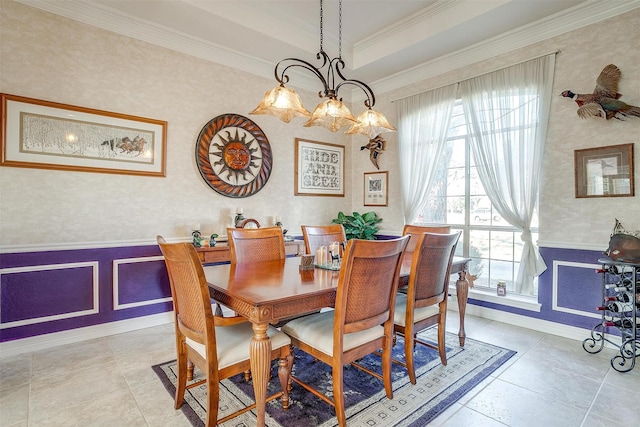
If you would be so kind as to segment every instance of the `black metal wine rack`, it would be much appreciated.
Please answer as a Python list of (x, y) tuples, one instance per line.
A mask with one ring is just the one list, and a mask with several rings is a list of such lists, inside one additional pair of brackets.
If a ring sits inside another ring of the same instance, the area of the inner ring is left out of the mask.
[(597, 308), (602, 314), (601, 321), (592, 328), (591, 337), (584, 340), (582, 345), (585, 351), (592, 354), (600, 352), (607, 341), (620, 350), (611, 360), (611, 365), (617, 372), (628, 372), (634, 368), (636, 358), (640, 356), (640, 331), (637, 323), (640, 311), (640, 265), (614, 261), (608, 258), (604, 258), (597, 261), (603, 266), (598, 272), (602, 274), (602, 305)]

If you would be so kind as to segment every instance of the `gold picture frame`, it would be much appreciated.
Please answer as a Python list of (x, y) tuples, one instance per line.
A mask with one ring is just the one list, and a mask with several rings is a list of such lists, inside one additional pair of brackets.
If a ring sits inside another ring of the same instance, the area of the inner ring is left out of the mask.
[(372, 172), (364, 173), (364, 206), (388, 206), (388, 171), (381, 172)]
[(299, 196), (325, 196), (344, 197), (344, 146), (316, 141), (296, 138), (295, 143), (294, 195)]
[(635, 195), (634, 182), (634, 143), (578, 150), (574, 150), (575, 174), (575, 198), (612, 197), (630, 197)]
[(0, 166), (50, 169), (59, 170), (166, 177), (166, 136), (167, 122), (158, 120), (29, 98), (1, 93), (0, 98), (0, 111), (2, 119), (0, 130)]

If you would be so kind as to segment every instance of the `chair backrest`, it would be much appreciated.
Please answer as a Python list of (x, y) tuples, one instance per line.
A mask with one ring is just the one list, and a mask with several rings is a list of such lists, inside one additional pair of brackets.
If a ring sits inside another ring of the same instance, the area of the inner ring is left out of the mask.
[(416, 247), (418, 237), (426, 232), (432, 233), (447, 234), (451, 232), (451, 226), (447, 225), (439, 226), (421, 226), (415, 225), (405, 224), (402, 235), (409, 235), (411, 236), (406, 248), (404, 257), (408, 260), (412, 258)]
[(228, 228), (227, 231), (229, 242), (231, 263), (253, 262), (277, 260), (286, 258), (284, 239), (282, 228), (278, 227), (253, 228)]
[(191, 243), (167, 243), (162, 236), (157, 236), (157, 241), (164, 256), (166, 267), (168, 272), (174, 307), (174, 315), (177, 327), (187, 337), (206, 346), (208, 355), (215, 357), (215, 323), (211, 305), (209, 290), (200, 260), (195, 249)]
[(422, 307), (437, 304), (446, 298), (448, 290), (448, 284), (450, 276), (451, 265), (460, 233), (445, 234), (425, 233), (418, 235), (416, 249), (413, 256), (407, 291), (407, 300), (413, 299), (415, 303), (414, 307)]
[(388, 240), (368, 240), (352, 239), (348, 241), (342, 263), (336, 295), (334, 333), (334, 342), (342, 341), (341, 336), (346, 333), (351, 333), (370, 328), (374, 326), (389, 323), (388, 327), (392, 327), (395, 298), (402, 261), (402, 255), (409, 237), (405, 236), (396, 239)]
[(323, 246), (327, 246), (333, 242), (346, 242), (346, 234), (342, 224), (330, 224), (332, 225), (320, 226), (312, 226), (302, 225), (301, 227), (305, 245), (305, 250), (307, 254), (315, 254), (318, 247)]

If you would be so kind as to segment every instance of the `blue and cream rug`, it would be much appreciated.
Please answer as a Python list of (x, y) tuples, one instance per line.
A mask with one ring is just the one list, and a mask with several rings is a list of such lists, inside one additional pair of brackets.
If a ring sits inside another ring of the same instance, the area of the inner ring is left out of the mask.
[[(403, 426), (421, 427), (427, 424), (512, 357), (516, 352), (467, 338), (464, 348), (458, 347), (458, 335), (447, 333), (447, 366), (442, 366), (437, 352), (422, 345), (417, 345), (415, 362), (417, 378), (417, 385), (411, 384), (403, 367), (393, 364), (393, 382), (394, 396), (392, 400), (387, 399), (381, 381), (351, 366), (344, 367), (344, 388), (346, 412), (348, 425), (356, 427)], [(279, 399), (267, 403), (266, 425), (274, 427), (304, 427), (311, 426), (332, 427), (337, 425), (334, 411), (332, 407), (294, 383), (290, 396), (291, 402), (289, 410), (283, 411)], [(298, 350), (295, 354), (294, 375), (330, 396), (331, 388), (331, 368)], [(222, 382), (221, 389), (219, 418), (253, 401), (252, 382), (244, 382), (243, 375)], [(186, 390), (185, 403), (181, 409), (194, 426), (203, 426), (206, 415), (205, 404), (206, 386)], [(175, 392), (175, 360), (152, 367), (172, 397)], [(251, 411), (227, 422), (223, 426), (244, 427), (255, 426), (255, 413)], [(360, 363), (380, 373), (380, 358), (374, 355), (368, 355)], [(269, 386), (269, 395), (280, 390), (275, 361)], [(394, 358), (404, 361), (403, 343), (400, 337), (394, 349)], [(434, 328), (419, 335), (424, 339), (436, 342), (436, 332)], [(196, 381), (202, 377), (196, 368)]]

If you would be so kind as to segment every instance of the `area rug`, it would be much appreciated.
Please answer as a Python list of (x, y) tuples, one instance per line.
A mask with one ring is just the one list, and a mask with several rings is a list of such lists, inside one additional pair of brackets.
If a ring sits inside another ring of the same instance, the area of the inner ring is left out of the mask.
[[(415, 357), (417, 384), (412, 385), (404, 368), (394, 363), (392, 376), (394, 393), (392, 401), (387, 398), (381, 381), (349, 365), (344, 367), (344, 388), (347, 424), (355, 427), (404, 426), (421, 427), (427, 424), (512, 357), (517, 352), (467, 338), (464, 347), (459, 347), (457, 334), (447, 333), (447, 366), (442, 366), (437, 351), (421, 345), (417, 345)], [(267, 403), (266, 425), (274, 427), (332, 427), (337, 425), (334, 408), (294, 383), (290, 396), (291, 405), (287, 411), (283, 411), (279, 399)], [(298, 350), (295, 354), (294, 375), (330, 396), (332, 388), (330, 367)], [(221, 382), (219, 418), (253, 401), (253, 388), (251, 382), (245, 382), (242, 375)], [(186, 391), (182, 410), (194, 427), (203, 426), (206, 415), (206, 386), (202, 386)], [(175, 393), (176, 371), (175, 360), (152, 367), (172, 397)], [(255, 411), (250, 411), (225, 423), (225, 427), (250, 427), (256, 425)], [(381, 373), (379, 356), (368, 355), (359, 363)], [(277, 375), (277, 365), (274, 361), (268, 393), (278, 392), (280, 386)], [(400, 337), (393, 350), (394, 358), (404, 361), (403, 341)], [(419, 335), (432, 343), (437, 341), (435, 327)], [(196, 368), (196, 381), (203, 377)]]

